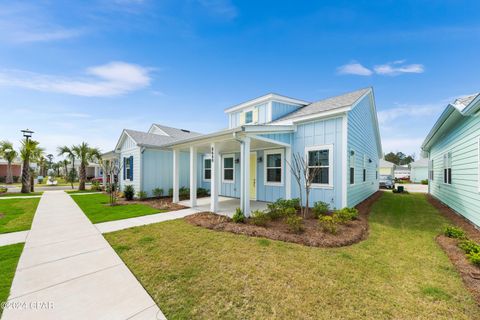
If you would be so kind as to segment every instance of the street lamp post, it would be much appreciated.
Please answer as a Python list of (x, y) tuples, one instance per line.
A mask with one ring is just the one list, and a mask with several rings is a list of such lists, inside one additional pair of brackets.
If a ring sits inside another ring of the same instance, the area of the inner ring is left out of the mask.
[(23, 158), (22, 179), (22, 185), (21, 192), (24, 193), (29, 193), (31, 190), (33, 186), (33, 176), (31, 176), (30, 171), (30, 152), (28, 144), (29, 140), (34, 132), (28, 129), (28, 128), (21, 131), (23, 135), (23, 136), (26, 140), (25, 150), (26, 152), (24, 160)]

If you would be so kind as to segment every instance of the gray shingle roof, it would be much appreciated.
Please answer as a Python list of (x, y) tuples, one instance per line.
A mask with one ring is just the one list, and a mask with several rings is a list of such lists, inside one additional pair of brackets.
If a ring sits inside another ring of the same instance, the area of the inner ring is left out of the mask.
[[(172, 136), (168, 136), (137, 131), (135, 130), (125, 129), (125, 132), (135, 141), (137, 145), (144, 146), (157, 147), (185, 139), (200, 135), (199, 133), (193, 133), (181, 132), (183, 133), (176, 132), (174, 137), (173, 134), (173, 130), (172, 131)], [(170, 129), (175, 129), (176, 128), (168, 128)], [(176, 129), (176, 130), (180, 131), (180, 129)]]
[(368, 92), (371, 88), (365, 88), (355, 91), (351, 92), (341, 95), (317, 101), (310, 104), (304, 107), (300, 108), (293, 112), (288, 114), (285, 116), (276, 120), (275, 122), (298, 118), (304, 116), (311, 115), (339, 108), (346, 107), (353, 105), (357, 100)]
[(180, 139), (191, 138), (191, 137), (201, 135), (200, 133), (194, 132), (188, 130), (175, 128), (159, 124), (153, 124), (157, 127), (163, 131), (168, 135), (172, 137)]
[(425, 158), (422, 158), (418, 160), (409, 164), (411, 165), (409, 166), (414, 167), (428, 167), (429, 164), (428, 163), (429, 160)]

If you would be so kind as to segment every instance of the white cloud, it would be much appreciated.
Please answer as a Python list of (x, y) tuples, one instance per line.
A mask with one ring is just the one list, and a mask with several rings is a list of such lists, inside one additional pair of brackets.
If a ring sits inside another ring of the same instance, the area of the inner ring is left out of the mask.
[(369, 69), (363, 66), (362, 64), (353, 62), (345, 65), (343, 65), (337, 68), (337, 73), (340, 74), (348, 74), (364, 76), (369, 76), (373, 74), (373, 72)]
[(396, 121), (397, 119), (402, 118), (402, 120), (412, 119), (412, 117), (418, 117), (433, 116), (439, 113), (442, 107), (441, 105), (418, 105), (414, 106), (410, 105), (408, 106), (402, 106), (380, 111), (377, 112), (378, 119), (380, 126), (391, 126), (392, 122)]
[(230, 0), (198, 0), (199, 4), (206, 8), (207, 9), (212, 13), (218, 16), (225, 17), (223, 18), (231, 19), (235, 18), (238, 14), (237, 9), (231, 2)]
[(149, 86), (151, 79), (149, 72), (152, 70), (135, 64), (131, 64), (124, 62), (111, 62), (107, 64), (88, 68), (86, 71), (87, 76), (70, 78), (61, 76), (40, 74), (31, 72), (15, 70), (0, 70), (0, 86), (10, 86), (46, 92), (50, 92), (67, 94), (90, 97), (101, 97), (122, 95)]
[(388, 63), (374, 66), (374, 69), (377, 74), (394, 76), (406, 73), (424, 73), (424, 66), (421, 64), (412, 64), (406, 65), (404, 60), (398, 60), (393, 62)]

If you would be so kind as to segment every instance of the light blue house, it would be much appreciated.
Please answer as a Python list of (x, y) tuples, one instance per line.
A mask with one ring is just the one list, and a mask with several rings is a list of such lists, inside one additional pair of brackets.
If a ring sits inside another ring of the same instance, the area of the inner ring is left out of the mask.
[(480, 226), (480, 166), (479, 162), (480, 148), (480, 120), (479, 116), (480, 104), (480, 93), (455, 100), (452, 104), (448, 105), (431, 130), (422, 145), (423, 155), (429, 158), (429, 193), (478, 226)]
[[(239, 206), (248, 216), (251, 200), (272, 202), (280, 198), (294, 198), (299, 196), (299, 188), (291, 173), (289, 165), (293, 153), (298, 153), (308, 161), (310, 167), (321, 167), (320, 172), (315, 178), (311, 194), (311, 204), (316, 201), (324, 201), (336, 208), (356, 205), (378, 190), (378, 165), (382, 152), (373, 89), (367, 88), (312, 103), (275, 94), (269, 94), (226, 109), (228, 129), (204, 135), (190, 133), (181, 139), (171, 136), (168, 141), (158, 140), (155, 125), (146, 134), (125, 130), (116, 148), (122, 159), (133, 157), (133, 179), (121, 184), (134, 183), (137, 190), (149, 192), (155, 187), (160, 186), (165, 190), (172, 186), (174, 201), (179, 201), (179, 188), (183, 186), (190, 188), (190, 206), (197, 206), (196, 189), (202, 187), (210, 190), (210, 211), (219, 212), (219, 196), (239, 198)], [(149, 142), (152, 138), (156, 143)], [(141, 180), (135, 180), (136, 175)]]
[(428, 180), (428, 159), (424, 158), (422, 158), (410, 164), (410, 180), (415, 183), (420, 183), (424, 180)]

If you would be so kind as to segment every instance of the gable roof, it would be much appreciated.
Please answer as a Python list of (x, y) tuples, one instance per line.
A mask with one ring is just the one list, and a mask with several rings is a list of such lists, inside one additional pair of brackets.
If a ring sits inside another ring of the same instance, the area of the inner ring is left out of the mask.
[(311, 103), (292, 112), (278, 119), (273, 122), (279, 122), (287, 120), (292, 120), (294, 119), (312, 115), (319, 114), (324, 112), (347, 107), (350, 107), (355, 104), (358, 100), (371, 91), (371, 88), (365, 88), (340, 95), (321, 100)]
[[(421, 148), (424, 152), (428, 152), (433, 142), (440, 136), (439, 134), (464, 117), (466, 117), (475, 114), (480, 108), (480, 92), (475, 94), (466, 96), (458, 98), (452, 103), (448, 104), (440, 116), (435, 123), (422, 144)], [(422, 155), (426, 156), (425, 154)]]
[(241, 103), (225, 109), (224, 112), (227, 113), (242, 109), (272, 100), (289, 104), (300, 105), (307, 105), (310, 103), (303, 100), (296, 99), (277, 94), (273, 93), (267, 94), (248, 101)]
[(428, 165), (428, 159), (424, 158), (422, 158), (414, 162), (410, 163), (410, 167), (428, 167), (429, 163)]
[(383, 159), (380, 159), (379, 162), (379, 167), (382, 168), (394, 168), (396, 165), (394, 163), (387, 161)]
[(188, 138), (195, 136), (201, 135), (200, 133), (189, 131), (191, 130), (181, 129), (175, 128), (159, 124), (152, 124), (151, 128), (150, 128), (149, 132), (151, 131), (152, 127), (155, 127), (159, 129), (164, 132), (168, 136), (181, 139)]

